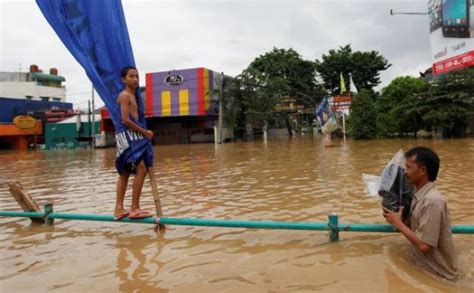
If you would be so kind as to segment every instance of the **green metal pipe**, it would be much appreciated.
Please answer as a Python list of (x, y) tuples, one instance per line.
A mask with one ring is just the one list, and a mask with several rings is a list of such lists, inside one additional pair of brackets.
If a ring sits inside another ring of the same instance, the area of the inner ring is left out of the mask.
[(363, 232), (382, 232), (386, 233), (395, 232), (399, 232), (394, 227), (388, 224), (339, 224), (338, 226), (338, 230), (341, 231)]
[(115, 222), (137, 223), (146, 224), (155, 224), (155, 218), (151, 217), (142, 219), (133, 219), (125, 218), (118, 221), (113, 219), (115, 218), (111, 215), (107, 215), (85, 214), (62, 213), (53, 213), (49, 215), (49, 217), (55, 219), (78, 220), (89, 221)]
[(175, 225), (198, 226), (208, 226), (223, 227), (244, 228), (269, 229), (278, 229), (301, 230), (329, 230), (328, 223), (306, 222), (288, 222), (266, 221), (258, 221), (236, 220), (226, 220), (206, 219), (184, 218), (157, 218), (156, 223), (167, 225)]
[[(50, 213), (47, 218), (57, 219), (93, 221), (116, 222), (147, 224), (181, 225), (190, 226), (203, 226), (222, 227), (245, 228), (268, 229), (310, 230), (330, 231), (331, 229), (339, 231), (366, 232), (399, 232), (388, 224), (339, 224), (330, 228), (329, 223), (307, 222), (289, 222), (267, 221), (231, 220), (206, 219), (188, 218), (157, 218), (133, 219), (125, 218), (119, 221), (114, 220), (112, 215), (81, 214), (65, 213)], [(0, 211), (0, 216), (9, 217), (26, 217), (41, 218), (45, 216), (45, 213), (28, 212)], [(474, 225), (452, 225), (452, 232), (456, 234), (474, 234)]]
[(451, 226), (452, 233), (457, 234), (474, 234), (474, 225), (455, 225)]
[(19, 217), (38, 218), (42, 218), (46, 215), (42, 212), (28, 212), (10, 211), (0, 211), (0, 216), (5, 217)]

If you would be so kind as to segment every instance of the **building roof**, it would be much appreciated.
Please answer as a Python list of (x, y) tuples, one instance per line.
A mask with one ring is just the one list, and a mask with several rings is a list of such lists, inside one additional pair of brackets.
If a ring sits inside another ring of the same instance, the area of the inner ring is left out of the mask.
[(47, 74), (45, 73), (35, 72), (30, 74), (33, 80), (40, 80), (45, 81), (43, 80), (52, 81), (61, 82), (65, 81), (65, 78), (63, 76)]
[[(65, 124), (77, 123), (78, 118), (77, 115), (75, 116), (73, 116), (59, 122), (56, 123)], [(81, 114), (80, 117), (81, 122), (83, 123), (87, 123), (88, 121), (88, 115), (86, 114)], [(101, 121), (101, 115), (99, 114), (94, 114), (95, 120), (95, 122), (97, 122)], [(92, 116), (91, 114), (91, 123), (92, 121)]]

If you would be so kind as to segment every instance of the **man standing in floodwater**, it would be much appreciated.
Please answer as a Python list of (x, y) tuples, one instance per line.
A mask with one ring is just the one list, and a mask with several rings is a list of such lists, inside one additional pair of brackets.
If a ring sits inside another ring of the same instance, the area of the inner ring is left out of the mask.
[(452, 237), (449, 213), (445, 199), (437, 189), (435, 183), (438, 174), (440, 161), (438, 156), (434, 151), (429, 148), (423, 147), (416, 147), (405, 153), (406, 163), (406, 175), (410, 183), (416, 187), (416, 193), (413, 198), (410, 208), (409, 224), (402, 221), (403, 206), (399, 212), (393, 212), (383, 207), (383, 215), (387, 222), (396, 228), (413, 244), (412, 251), (412, 258), (415, 264), (422, 266), (431, 272), (452, 281), (458, 280), (459, 276), (457, 268), (456, 254)]
[[(152, 213), (140, 209), (139, 202), (140, 197), (145, 177), (148, 171), (147, 167), (143, 159), (139, 159), (138, 161), (131, 163), (125, 165), (124, 170), (119, 175), (117, 186), (116, 203), (113, 217), (117, 220), (127, 217), (134, 219), (151, 217)], [(122, 81), (125, 85), (125, 89), (118, 95), (117, 102), (120, 106), (121, 121), (128, 130), (120, 135), (127, 135), (132, 139), (141, 139), (145, 138), (151, 140), (153, 136), (153, 132), (142, 127), (137, 122), (139, 118), (137, 102), (135, 93), (139, 86), (139, 75), (137, 69), (131, 66), (126, 66), (121, 71), (121, 75)], [(130, 174), (135, 174), (132, 190), (132, 198), (131, 209), (128, 211), (124, 209), (124, 199)], [(128, 147), (128, 143), (125, 139), (121, 140), (118, 136), (117, 143), (118, 154)]]

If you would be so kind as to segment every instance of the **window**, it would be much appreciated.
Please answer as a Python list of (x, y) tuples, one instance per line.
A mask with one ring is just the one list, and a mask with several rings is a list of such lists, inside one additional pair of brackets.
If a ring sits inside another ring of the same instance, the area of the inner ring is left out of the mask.
[(61, 102), (61, 98), (55, 97), (54, 97), (51, 99), (55, 102)]
[(27, 95), (24, 97), (28, 100), (32, 100), (33, 97), (29, 95)]
[(45, 97), (44, 96), (40, 97), (41, 99), (41, 101), (47, 101), (45, 102), (49, 101), (49, 97)]

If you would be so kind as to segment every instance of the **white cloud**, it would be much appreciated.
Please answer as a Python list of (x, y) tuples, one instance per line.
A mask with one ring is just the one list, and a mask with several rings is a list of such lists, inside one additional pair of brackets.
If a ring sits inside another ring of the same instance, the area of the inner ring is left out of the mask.
[[(379, 1), (243, 1), (123, 1), (123, 4), (136, 61), (143, 78), (145, 72), (149, 72), (202, 66), (231, 75), (239, 74), (255, 57), (276, 47), (285, 48), (293, 47), (307, 59), (314, 60), (331, 49), (351, 43), (354, 50), (377, 50), (393, 64), (391, 68), (382, 74), (383, 86), (399, 75), (416, 75), (431, 65), (427, 16), (389, 16), (390, 8), (399, 11), (427, 11), (427, 0)], [(59, 40), (42, 15), (33, 0), (17, 1), (0, 0), (0, 71), (18, 71), (20, 62), (24, 71), (31, 64), (36, 64), (45, 69), (56, 66), (66, 79), (70, 102), (77, 103), (86, 101), (90, 96), (91, 85), (82, 69)]]

